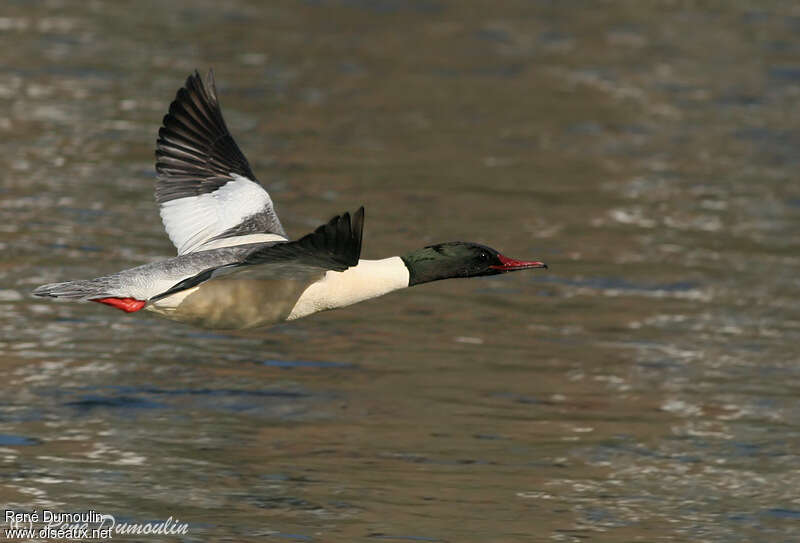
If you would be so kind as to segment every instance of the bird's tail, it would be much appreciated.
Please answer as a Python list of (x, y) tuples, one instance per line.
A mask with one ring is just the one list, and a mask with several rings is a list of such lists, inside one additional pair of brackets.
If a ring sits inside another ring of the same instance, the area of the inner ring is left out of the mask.
[(114, 296), (112, 286), (105, 277), (95, 279), (71, 281), (43, 285), (33, 290), (32, 294), (36, 296), (45, 297), (61, 298), (79, 301), (83, 301)]

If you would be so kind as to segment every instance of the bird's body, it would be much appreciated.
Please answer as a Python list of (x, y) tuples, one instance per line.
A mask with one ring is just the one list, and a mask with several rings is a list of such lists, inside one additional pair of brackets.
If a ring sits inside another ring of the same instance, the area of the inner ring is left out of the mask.
[(408, 271), (399, 256), (381, 260), (359, 260), (358, 264), (342, 272), (327, 271), (320, 278), (308, 279), (276, 278), (238, 278), (230, 280), (222, 279), (208, 281), (158, 300), (144, 308), (164, 317), (206, 328), (229, 329), (258, 327), (301, 318), (317, 312), (351, 305), (408, 286)]
[(34, 295), (104, 303), (131, 313), (145, 309), (166, 318), (206, 328), (229, 329), (258, 327), (299, 318), (321, 311), (343, 307), (419, 283), (454, 277), (471, 277), (546, 266), (542, 263), (512, 260), (485, 246), (460, 241), (426, 247), (405, 255), (376, 260), (360, 260), (364, 213), (363, 207), (351, 215), (345, 212), (298, 240), (289, 241), (275, 212), (271, 198), (255, 178), (248, 163), (226, 128), (210, 72), (205, 85), (197, 72), (188, 78), (172, 103), (160, 129), (157, 144), (157, 172), (156, 197), (166, 231), (177, 248), (178, 256), (163, 261), (144, 265), (99, 278), (44, 285), (34, 290)]

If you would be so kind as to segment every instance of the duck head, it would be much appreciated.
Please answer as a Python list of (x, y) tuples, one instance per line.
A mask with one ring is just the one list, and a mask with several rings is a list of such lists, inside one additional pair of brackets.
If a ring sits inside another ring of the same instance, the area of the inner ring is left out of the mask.
[(401, 257), (409, 271), (409, 286), (443, 279), (475, 277), (494, 275), (527, 269), (542, 268), (547, 268), (546, 264), (540, 261), (521, 261), (503, 255), (496, 250), (484, 245), (468, 242), (448, 242), (428, 246)]

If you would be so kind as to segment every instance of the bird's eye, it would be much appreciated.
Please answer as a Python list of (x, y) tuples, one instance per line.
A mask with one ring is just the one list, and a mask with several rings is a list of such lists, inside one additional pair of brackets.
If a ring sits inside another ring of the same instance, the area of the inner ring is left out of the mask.
[(484, 260), (488, 259), (488, 254), (485, 252), (481, 252), (480, 257), (480, 258)]

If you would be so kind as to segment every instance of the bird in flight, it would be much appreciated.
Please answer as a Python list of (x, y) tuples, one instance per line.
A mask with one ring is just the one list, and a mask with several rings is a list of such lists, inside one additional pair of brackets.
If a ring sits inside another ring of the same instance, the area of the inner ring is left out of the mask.
[(144, 309), (169, 319), (211, 329), (236, 329), (257, 327), (304, 317), (318, 312), (348, 306), (395, 290), (443, 279), (488, 276), (526, 269), (547, 267), (543, 262), (514, 260), (485, 245), (458, 241), (430, 245), (403, 255), (377, 260), (360, 259), (365, 208), (340, 214), (303, 237), (290, 242), (276, 213), (271, 198), (252, 172), (250, 165), (225, 125), (211, 70), (204, 79), (195, 71), (178, 91), (158, 133), (156, 156), (157, 181), (154, 191), (165, 230), (178, 251), (176, 257), (92, 279), (42, 285), (32, 292), (36, 296), (99, 302), (130, 313)]

